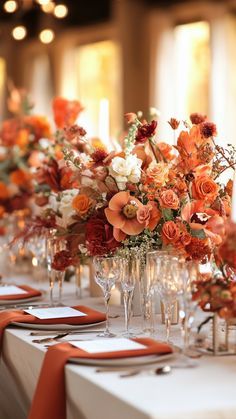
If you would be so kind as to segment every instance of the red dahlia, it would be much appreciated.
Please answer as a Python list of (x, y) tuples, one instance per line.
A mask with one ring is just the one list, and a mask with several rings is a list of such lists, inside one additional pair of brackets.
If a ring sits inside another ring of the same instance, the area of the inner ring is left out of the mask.
[(154, 120), (149, 123), (143, 125), (138, 128), (136, 136), (136, 144), (139, 143), (145, 143), (147, 139), (151, 137), (155, 134), (157, 125), (157, 121)]

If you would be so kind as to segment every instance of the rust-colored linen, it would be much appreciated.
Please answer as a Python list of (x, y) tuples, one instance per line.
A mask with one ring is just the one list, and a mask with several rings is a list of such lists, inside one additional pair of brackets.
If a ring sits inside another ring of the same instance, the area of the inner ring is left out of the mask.
[(122, 351), (91, 354), (78, 348), (74, 348), (70, 343), (64, 343), (56, 344), (49, 348), (45, 356), (43, 364), (36, 389), (28, 419), (66, 419), (66, 404), (65, 385), (64, 368), (67, 361), (71, 358), (107, 359), (112, 359), (151, 355), (156, 354), (167, 354), (172, 352), (171, 347), (165, 343), (161, 343), (149, 338), (137, 338), (133, 340), (146, 346), (145, 349), (130, 350)]

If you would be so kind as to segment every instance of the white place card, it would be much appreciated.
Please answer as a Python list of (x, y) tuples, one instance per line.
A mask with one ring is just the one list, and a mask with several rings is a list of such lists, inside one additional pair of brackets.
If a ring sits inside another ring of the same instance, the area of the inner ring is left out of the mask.
[(13, 285), (8, 285), (10, 286), (0, 286), (0, 296), (17, 295), (23, 294), (27, 294), (27, 291), (24, 290), (18, 287)]
[(56, 319), (60, 318), (79, 317), (86, 316), (88, 315), (78, 310), (74, 309), (70, 307), (66, 307), (62, 306), (64, 307), (58, 307), (42, 308), (25, 310), (25, 312), (34, 316), (40, 319)]
[(72, 345), (89, 353), (94, 353), (113, 352), (118, 351), (133, 350), (144, 349), (147, 347), (144, 345), (126, 338), (115, 338), (109, 339), (106, 338), (102, 339), (98, 339), (80, 342), (69, 341)]

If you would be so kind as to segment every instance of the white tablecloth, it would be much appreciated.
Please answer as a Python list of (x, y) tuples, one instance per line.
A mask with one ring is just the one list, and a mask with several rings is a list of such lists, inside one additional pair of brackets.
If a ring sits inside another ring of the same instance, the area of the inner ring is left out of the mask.
[[(94, 367), (81, 366), (69, 363), (65, 367), (67, 407), (67, 419), (96, 419), (102, 417), (112, 419), (196, 419), (236, 419), (236, 400), (235, 393), (236, 371), (236, 356), (221, 357), (205, 356), (198, 360), (199, 364), (196, 368), (180, 369), (174, 369), (171, 374), (163, 376), (145, 374), (130, 378), (120, 378), (117, 372), (111, 373), (97, 374)], [(42, 345), (32, 343), (32, 339), (29, 335), (29, 330), (10, 327), (5, 332), (3, 347), (3, 357), (0, 368), (0, 419), (26, 419), (44, 356), (45, 350)], [(74, 284), (66, 284), (65, 291), (65, 303), (75, 303)], [(112, 329), (118, 333), (122, 332), (124, 318), (112, 319)], [(101, 299), (84, 299), (82, 303), (92, 305), (101, 310), (103, 306)], [(179, 326), (173, 326), (173, 336), (175, 341), (179, 333)], [(122, 313), (122, 309), (118, 307), (112, 307), (112, 313)], [(159, 330), (162, 337), (164, 331), (163, 326), (159, 326)], [(92, 338), (87, 333), (83, 338)], [(138, 323), (138, 319), (134, 318), (134, 325)], [(74, 334), (73, 338), (82, 338)]]

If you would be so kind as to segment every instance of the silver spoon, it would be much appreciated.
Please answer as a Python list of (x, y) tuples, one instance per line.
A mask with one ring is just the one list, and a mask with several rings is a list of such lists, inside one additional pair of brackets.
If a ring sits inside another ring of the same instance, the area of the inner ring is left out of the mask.
[[(168, 374), (172, 372), (172, 369), (179, 368), (193, 368), (197, 366), (199, 364), (195, 363), (190, 363), (186, 364), (178, 364), (170, 366), (171, 365), (164, 365), (157, 368), (156, 369), (147, 371), (150, 372), (154, 373), (156, 375), (163, 375)], [(122, 378), (126, 378), (138, 375), (144, 371), (144, 370), (139, 369), (139, 370), (130, 371), (127, 373), (121, 374), (120, 377)]]

